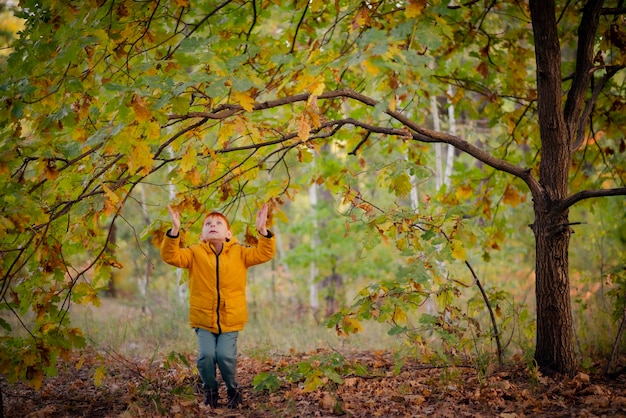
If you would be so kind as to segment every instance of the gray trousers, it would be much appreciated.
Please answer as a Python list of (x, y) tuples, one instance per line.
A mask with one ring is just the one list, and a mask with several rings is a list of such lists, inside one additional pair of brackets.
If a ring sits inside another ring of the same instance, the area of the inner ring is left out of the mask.
[(236, 377), (237, 345), (238, 332), (230, 332), (219, 334), (215, 334), (205, 329), (195, 328), (195, 331), (198, 338), (199, 354), (197, 360), (197, 367), (205, 390), (218, 389), (218, 383), (216, 379), (216, 365), (219, 367), (220, 373), (227, 389), (233, 390), (237, 388)]

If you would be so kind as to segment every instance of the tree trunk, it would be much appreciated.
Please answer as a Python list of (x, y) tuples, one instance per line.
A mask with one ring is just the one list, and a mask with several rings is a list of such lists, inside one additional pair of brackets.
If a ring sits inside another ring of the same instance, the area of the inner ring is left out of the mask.
[(571, 157), (567, 130), (562, 105), (561, 58), (554, 3), (535, 0), (529, 2), (532, 17), (537, 71), (537, 107), (542, 148), (539, 175), (540, 190), (533, 192), (535, 219), (533, 228), (536, 242), (536, 274), (537, 328), (535, 360), (542, 371), (563, 373), (572, 376), (576, 373), (576, 361), (574, 353), (573, 326), (568, 269), (568, 254), (570, 235), (568, 211), (554, 209), (568, 194), (568, 176)]
[(542, 210), (537, 210), (534, 227), (536, 243), (536, 303), (537, 315), (536, 346), (535, 359), (542, 372), (547, 373), (559, 372), (570, 375), (574, 375), (577, 367), (574, 352), (573, 325), (568, 270), (568, 253), (570, 234), (567, 213), (554, 216), (547, 214)]

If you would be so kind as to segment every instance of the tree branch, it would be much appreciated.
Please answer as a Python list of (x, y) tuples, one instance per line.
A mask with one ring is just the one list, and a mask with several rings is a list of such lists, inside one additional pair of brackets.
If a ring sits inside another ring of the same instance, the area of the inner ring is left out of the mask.
[(579, 121), (576, 138), (572, 147), (572, 150), (576, 150), (584, 143), (584, 138), (585, 126), (589, 118), (600, 93), (608, 80), (620, 70), (625, 68), (625, 66), (607, 66), (605, 74), (596, 85), (593, 90), (591, 98), (586, 102), (585, 108)]
[[(388, 109), (384, 112), (407, 128), (390, 128), (371, 125), (349, 118), (330, 122), (322, 125), (322, 127), (340, 124), (351, 124), (375, 133), (408, 137), (420, 142), (431, 143), (446, 143), (468, 154), (487, 165), (497, 170), (506, 172), (519, 178), (526, 183), (534, 196), (538, 196), (541, 191), (541, 185), (531, 174), (530, 169), (519, 167), (496, 157), (456, 136), (430, 130), (416, 123), (400, 112)], [(182, 120), (191, 118), (224, 119), (244, 111), (242, 105), (232, 104), (222, 105), (210, 112), (193, 112), (183, 115), (169, 115), (170, 120)], [(341, 98), (349, 98), (360, 102), (370, 107), (376, 107), (379, 101), (349, 89), (336, 90), (323, 92), (317, 98), (327, 100)], [(274, 108), (288, 104), (307, 101), (312, 94), (306, 93), (253, 104), (253, 112)], [(163, 144), (158, 153), (168, 144)], [(198, 127), (204, 121), (193, 125)], [(288, 138), (282, 138), (279, 142)]]
[(572, 206), (576, 203), (583, 200), (591, 198), (603, 197), (618, 196), (626, 196), (626, 187), (620, 187), (622, 188), (605, 189), (589, 190), (585, 190), (574, 194), (566, 198), (556, 205), (553, 209), (554, 212), (559, 212), (563, 211)]
[(579, 127), (585, 125), (585, 121), (581, 120), (585, 95), (591, 81), (594, 56), (595, 37), (599, 22), (600, 13), (602, 9), (603, 0), (589, 0), (585, 5), (578, 31), (578, 40), (575, 72), (574, 73), (571, 87), (566, 100), (564, 111), (564, 116), (569, 136), (569, 143), (573, 145), (577, 140)]
[(601, 14), (604, 15), (621, 15), (626, 14), (626, 7), (617, 7), (615, 8), (603, 8)]

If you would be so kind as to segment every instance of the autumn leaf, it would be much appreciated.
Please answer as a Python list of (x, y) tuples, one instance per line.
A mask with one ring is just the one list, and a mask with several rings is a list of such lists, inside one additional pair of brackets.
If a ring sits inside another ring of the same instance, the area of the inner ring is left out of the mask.
[(400, 324), (406, 322), (407, 318), (406, 312), (402, 309), (398, 307), (397, 306), (392, 315), (392, 320), (396, 323)]
[(308, 140), (310, 135), (311, 127), (307, 119), (305, 114), (303, 114), (299, 117), (298, 122), (298, 138), (303, 141), (304, 141)]
[(322, 9), (326, 3), (324, 0), (311, 0), (310, 3), (311, 10), (314, 14), (315, 13), (319, 11), (322, 10)]
[(516, 207), (520, 204), (526, 200), (526, 197), (518, 191), (515, 187), (511, 185), (507, 185), (504, 194), (503, 198), (503, 202), (512, 206), (512, 207)]
[(197, 167), (193, 166), (190, 170), (185, 173), (185, 178), (189, 180), (190, 181), (192, 185), (197, 186), (201, 183), (201, 177)]
[(348, 316), (344, 316), (342, 319), (342, 327), (341, 325), (342, 330), (349, 334), (355, 334), (363, 330), (362, 326), (359, 321), (358, 321), (352, 317)]
[(107, 185), (103, 184), (102, 183), (102, 188), (105, 192), (108, 201), (110, 201), (115, 207), (120, 201), (120, 199), (115, 192), (112, 191)]
[(414, 18), (419, 16), (422, 14), (423, 10), (426, 5), (426, 1), (424, 0), (410, 0), (405, 13), (407, 18)]
[(390, 191), (393, 191), (398, 197), (402, 197), (407, 196), (410, 192), (412, 188), (412, 184), (409, 175), (405, 173), (402, 173), (397, 176), (393, 178), (390, 187)]
[(371, 17), (369, 10), (366, 6), (362, 6), (359, 10), (355, 17), (352, 21), (351, 28), (353, 30), (369, 25)]
[(218, 142), (221, 148), (226, 148), (229, 140), (231, 136), (235, 131), (235, 123), (221, 123), (218, 133)]
[(462, 185), (456, 188), (456, 197), (459, 199), (466, 199), (472, 196), (474, 189), (472, 185), (466, 184), (467, 185)]
[(370, 59), (363, 61), (363, 67), (364, 65), (366, 71), (372, 76), (374, 76), (378, 75), (380, 71), (379, 67), (375, 64), (373, 63), (371, 59)]
[(129, 158), (128, 165), (130, 173), (134, 174), (141, 170), (141, 174), (145, 175), (149, 173), (153, 162), (152, 155), (149, 145), (148, 141), (139, 141), (134, 147), (133, 145)]
[(147, 106), (143, 98), (135, 94), (131, 100), (131, 104), (135, 114), (137, 121), (144, 122), (151, 119), (152, 115)]
[(452, 254), (454, 258), (463, 261), (467, 260), (466, 259), (466, 254), (465, 249), (462, 242), (458, 240), (454, 239), (452, 239), (450, 245)]
[(307, 93), (308, 91), (311, 95), (316, 97), (320, 95), (324, 92), (325, 87), (325, 83), (323, 77), (317, 77), (315, 81), (308, 86), (306, 87)]
[(241, 105), (245, 110), (249, 112), (253, 111), (255, 102), (254, 98), (251, 96), (249, 92), (240, 92), (234, 91), (232, 94), (233, 99)]
[(102, 386), (104, 378), (106, 377), (105, 365), (101, 364), (95, 371), (94, 376), (94, 382), (97, 387), (98, 387)]
[(50, 181), (54, 181), (59, 175), (59, 173), (55, 165), (54, 161), (50, 160), (48, 160), (45, 167), (45, 175), (46, 179)]
[(195, 150), (192, 146), (188, 146), (186, 151), (184, 155), (182, 156), (181, 160), (180, 167), (182, 171), (187, 172), (196, 166), (197, 162), (197, 154)]

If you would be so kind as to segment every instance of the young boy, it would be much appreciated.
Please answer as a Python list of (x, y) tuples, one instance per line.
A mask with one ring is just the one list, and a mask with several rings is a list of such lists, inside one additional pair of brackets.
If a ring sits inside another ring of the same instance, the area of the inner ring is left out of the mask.
[(250, 247), (239, 244), (232, 234), (229, 223), (225, 216), (217, 212), (209, 213), (204, 220), (199, 243), (183, 248), (179, 248), (180, 214), (168, 206), (168, 210), (173, 226), (166, 234), (161, 246), (161, 257), (167, 263), (177, 267), (189, 269), (190, 310), (189, 314), (190, 324), (197, 334), (199, 349), (197, 365), (205, 393), (204, 404), (216, 409), (218, 402), (218, 383), (216, 379), (216, 363), (219, 368), (223, 380), (227, 388), (228, 408), (235, 408), (243, 401), (236, 382), (237, 337), (247, 321), (246, 292), (246, 272), (248, 267), (266, 262), (273, 258), (275, 251), (275, 242), (272, 234), (266, 227), (268, 209), (267, 205), (263, 205), (256, 218), (256, 227), (259, 234), (257, 247)]

